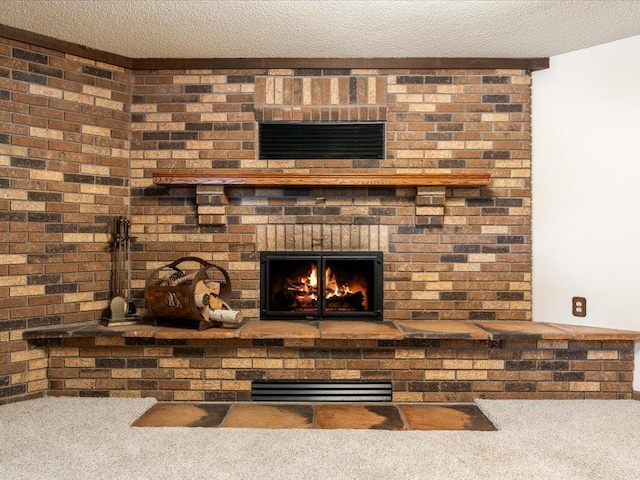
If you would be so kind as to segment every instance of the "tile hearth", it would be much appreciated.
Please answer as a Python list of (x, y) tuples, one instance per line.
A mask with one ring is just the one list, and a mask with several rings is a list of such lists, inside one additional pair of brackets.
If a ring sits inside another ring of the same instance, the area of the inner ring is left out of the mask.
[(389, 430), (443, 430), (492, 431), (497, 430), (494, 426), (475, 405), (419, 405), (397, 404), (307, 404), (241, 403), (236, 404), (184, 403), (167, 403), (163, 402), (155, 405), (133, 423), (133, 427), (187, 427), (299, 429), (366, 429)]

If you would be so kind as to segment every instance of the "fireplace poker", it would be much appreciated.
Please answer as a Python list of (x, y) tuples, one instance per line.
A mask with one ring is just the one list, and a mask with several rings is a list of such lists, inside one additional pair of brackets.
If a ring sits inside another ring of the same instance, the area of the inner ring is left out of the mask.
[(120, 256), (121, 250), (120, 246), (121, 238), (121, 224), (120, 217), (114, 218), (114, 276), (114, 289), (113, 293), (114, 297), (120, 296), (120, 292), (121, 282), (120, 284), (121, 275), (120, 271), (121, 265), (121, 260)]
[(123, 289), (124, 259), (124, 217), (119, 217), (118, 222), (118, 245), (119, 249), (118, 262), (119, 267), (118, 288), (118, 296), (122, 296)]
[(135, 315), (135, 306), (130, 296), (131, 290), (131, 242), (132, 238), (130, 234), (131, 234), (131, 222), (127, 219), (124, 225), (126, 249), (126, 259), (127, 279), (126, 288), (127, 310), (127, 315)]

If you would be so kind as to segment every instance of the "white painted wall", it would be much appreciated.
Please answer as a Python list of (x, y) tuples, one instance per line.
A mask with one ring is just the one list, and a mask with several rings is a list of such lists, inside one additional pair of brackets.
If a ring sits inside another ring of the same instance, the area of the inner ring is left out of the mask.
[[(549, 69), (533, 73), (532, 133), (533, 283), (533, 320), (627, 329), (640, 330), (640, 36), (552, 57)], [(571, 316), (571, 299), (574, 295), (587, 298), (587, 316), (583, 318)], [(640, 341), (636, 345), (634, 389), (640, 392)]]

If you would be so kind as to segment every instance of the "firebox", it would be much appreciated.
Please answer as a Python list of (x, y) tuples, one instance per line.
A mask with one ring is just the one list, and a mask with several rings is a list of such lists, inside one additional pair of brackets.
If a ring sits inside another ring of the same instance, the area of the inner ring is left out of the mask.
[(260, 318), (264, 320), (303, 319), (311, 320), (328, 319), (336, 320), (345, 319), (354, 320), (359, 319), (382, 320), (383, 302), (383, 252), (261, 252), (260, 299)]

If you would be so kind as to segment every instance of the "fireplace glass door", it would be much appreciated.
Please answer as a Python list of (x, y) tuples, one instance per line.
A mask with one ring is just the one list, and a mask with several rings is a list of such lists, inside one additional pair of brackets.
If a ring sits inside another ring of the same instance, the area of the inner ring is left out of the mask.
[(261, 252), (261, 285), (260, 302), (261, 319), (382, 319), (382, 252)]

